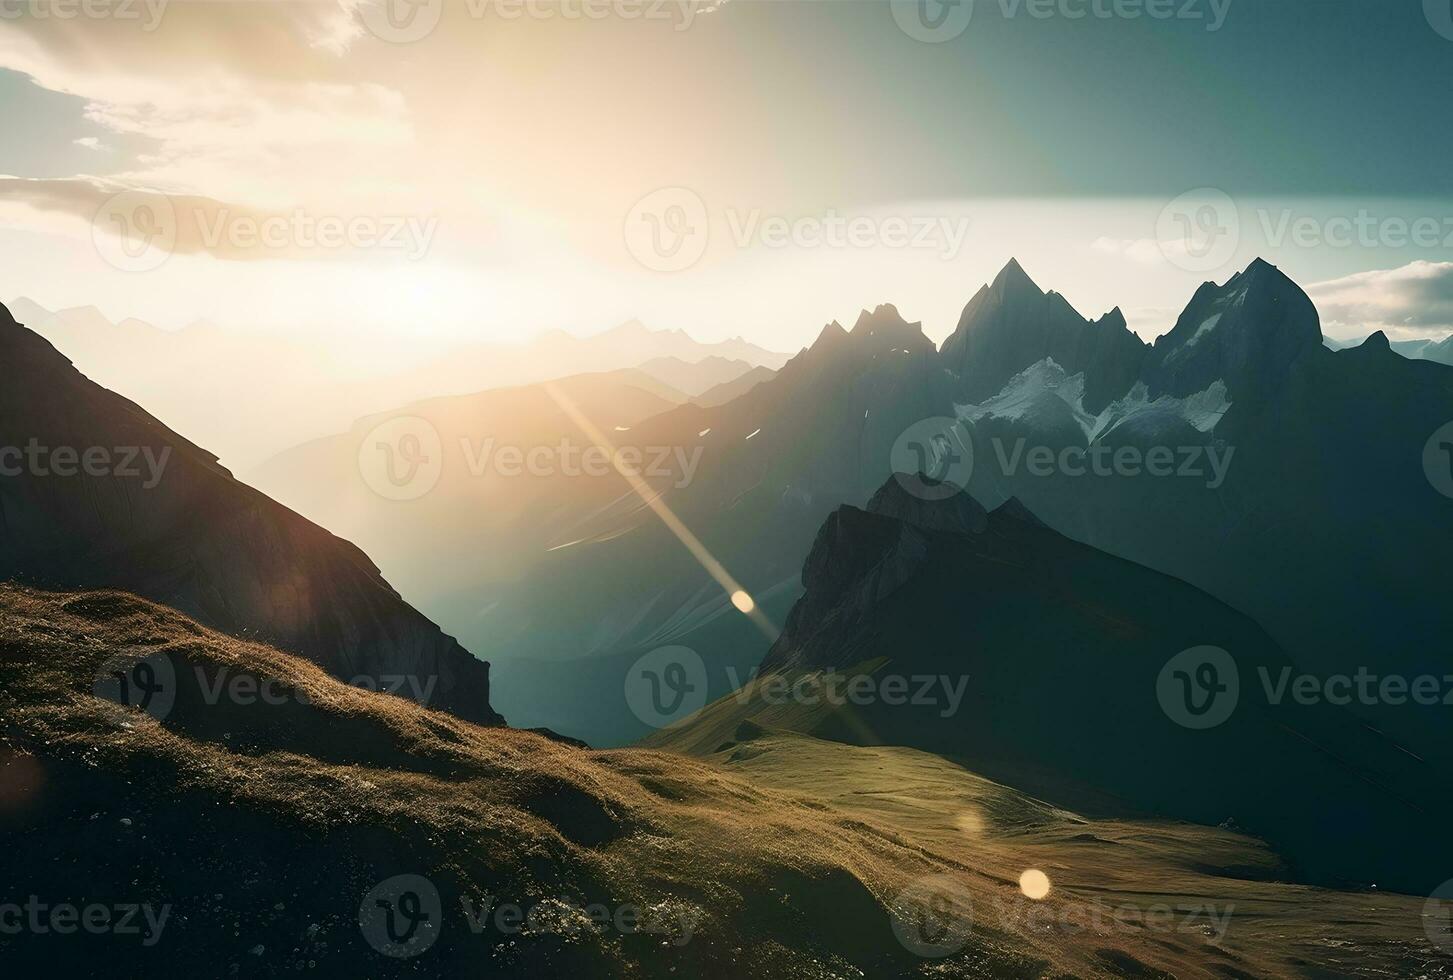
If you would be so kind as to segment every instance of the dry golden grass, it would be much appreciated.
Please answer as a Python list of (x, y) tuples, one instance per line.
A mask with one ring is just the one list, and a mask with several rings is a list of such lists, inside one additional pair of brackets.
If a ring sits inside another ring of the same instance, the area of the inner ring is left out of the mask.
[[(1418, 902), (1394, 897), (1336, 894), (1225, 876), (1275, 874), (1275, 862), (1256, 843), (1226, 832), (1161, 824), (1093, 823), (1023, 797), (931, 756), (899, 749), (865, 749), (748, 728), (731, 748), (704, 760), (657, 751), (583, 751), (526, 732), (481, 728), (399, 698), (348, 688), (301, 659), (204, 629), (172, 610), (121, 593), (53, 594), (0, 585), (0, 739), (9, 762), (0, 771), (0, 823), (22, 841), (12, 884), (64, 895), (129, 894), (175, 904), (177, 923), (156, 948), (169, 969), (262, 976), (310, 969), (323, 976), (842, 977), (1141, 977), (1402, 976), (1447, 976), (1421, 934)], [(403, 872), (428, 875), (443, 895), (446, 925), (434, 947), (414, 960), (388, 960), (364, 943), (356, 922), (358, 903), (377, 880)], [(457, 915), (460, 898), (486, 895), (526, 905), (549, 899), (640, 907), (664, 926), (662, 933), (541, 930), (510, 936), (471, 933)], [(946, 874), (971, 898), (975, 927), (957, 955), (924, 960), (896, 941), (890, 910), (916, 881)], [(92, 680), (119, 651), (168, 657), (182, 679), (177, 705), (162, 722), (94, 695)], [(1219, 942), (1197, 929), (1061, 928), (1092, 907), (1195, 900), (1235, 905), (1229, 930)], [(185, 681), (197, 671), (276, 679), (291, 696), (278, 705), (203, 704)], [(101, 976), (118, 960), (75, 944), (21, 950)], [(1046, 870), (1056, 887), (1042, 903), (1020, 898), (1017, 876), (1028, 866)], [(671, 924), (696, 921), (689, 942), (676, 943)]]

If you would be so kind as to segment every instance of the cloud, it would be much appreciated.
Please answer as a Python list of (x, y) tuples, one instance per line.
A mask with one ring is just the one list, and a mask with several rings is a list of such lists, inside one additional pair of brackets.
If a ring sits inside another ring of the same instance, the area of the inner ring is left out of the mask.
[(1093, 250), (1104, 254), (1121, 255), (1139, 264), (1148, 265), (1156, 265), (1165, 261), (1165, 253), (1161, 245), (1153, 239), (1115, 239), (1100, 237), (1090, 244)]
[(1368, 271), (1313, 284), (1306, 289), (1319, 310), (1326, 334), (1341, 338), (1360, 338), (1380, 329), (1392, 339), (1441, 338), (1453, 331), (1453, 262), (1438, 263), (1418, 260), (1396, 269)]
[(96, 137), (84, 137), (73, 140), (74, 145), (93, 150), (105, 150), (109, 148)]
[[(367, 194), (383, 177), (410, 176), (390, 172), (389, 162), (407, 159), (416, 139), (406, 100), (397, 90), (362, 75), (342, 57), (358, 28), (350, 2), (255, 4), (182, 3), (166, 6), (157, 27), (114, 19), (71, 20), (23, 19), (10, 23), (0, 37), (0, 66), (28, 75), (40, 88), (81, 98), (83, 119), (143, 149), (123, 162), (116, 180), (179, 193), (203, 192), (266, 207), (281, 207), (303, 198), (311, 205)], [(357, 163), (384, 161), (367, 176), (355, 176)], [(406, 188), (407, 179), (388, 183)]]
[(193, 255), (205, 254), (225, 261), (262, 261), (284, 259), (334, 259), (366, 252), (417, 260), (432, 246), (438, 221), (434, 216), (399, 214), (336, 214), (299, 208), (262, 210), (198, 195), (173, 195), (92, 178), (41, 179), (0, 176), (0, 205), (19, 205), (52, 217), (71, 219), (66, 231), (91, 237), (103, 257), (122, 268), (146, 266), (148, 256)]

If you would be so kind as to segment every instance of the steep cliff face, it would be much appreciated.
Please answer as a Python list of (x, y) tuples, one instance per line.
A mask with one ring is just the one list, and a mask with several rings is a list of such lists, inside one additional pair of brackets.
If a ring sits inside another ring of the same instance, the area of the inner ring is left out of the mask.
[[(1290, 676), (1299, 669), (1256, 623), (1189, 584), (1075, 542), (1046, 527), (1015, 498), (976, 522), (962, 517), (983, 512), (973, 500), (950, 497), (908, 508), (894, 504), (901, 496), (890, 479), (867, 511), (844, 505), (827, 518), (803, 567), (803, 594), (761, 667), (762, 675), (868, 674), (882, 695), (837, 702), (829, 709), (764, 707), (749, 696), (727, 699), (704, 712), (701, 722), (722, 730), (725, 717), (857, 744), (905, 746), (945, 756), (1054, 804), (1128, 815), (1153, 814), (1215, 826), (1229, 819), (1270, 843), (1307, 880), (1374, 882), (1417, 894), (1439, 883), (1449, 847), (1430, 862), (1428, 853), (1354, 852), (1345, 842), (1409, 832), (1430, 840), (1450, 794), (1423, 760), (1337, 705), (1281, 698), (1263, 679)], [(1173, 683), (1176, 662), (1215, 656), (1212, 676), (1227, 682), (1211, 699), (1226, 711), (1216, 723), (1197, 727)], [(919, 694), (888, 698), (890, 678)]]
[(1258, 259), (1223, 285), (1203, 283), (1170, 332), (1156, 341), (1146, 373), (1151, 395), (1189, 396), (1220, 380), (1226, 382), (1233, 400), (1262, 398), (1278, 385), (1292, 364), (1307, 350), (1320, 348), (1322, 340), (1319, 316), (1309, 297), (1290, 279), (1266, 261)]
[[(238, 481), (208, 453), (177, 435), (134, 403), (89, 381), (46, 341), (20, 325), (0, 307), (0, 580), (13, 578), (52, 588), (117, 588), (163, 602), (223, 631), (266, 641), (310, 659), (343, 680), (389, 690), (480, 723), (503, 724), (489, 704), (489, 665), (473, 656), (395, 593), (363, 552)], [(259, 379), (258, 398), (267, 398), (266, 379)]]

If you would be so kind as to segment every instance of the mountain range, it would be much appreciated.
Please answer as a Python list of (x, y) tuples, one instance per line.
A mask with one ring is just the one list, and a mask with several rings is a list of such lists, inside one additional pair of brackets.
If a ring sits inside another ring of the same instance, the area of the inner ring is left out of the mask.
[[(739, 615), (725, 590), (635, 492), (602, 486), (572, 511), (551, 512), (544, 551), (522, 565), (526, 573), (471, 602), (468, 579), (447, 591), (420, 593), (420, 604), (490, 656), (512, 691), (507, 713), (541, 725), (568, 725), (595, 745), (625, 742), (649, 732), (624, 705), (574, 692), (616, 686), (635, 659), (661, 645), (687, 645), (706, 661), (713, 698), (761, 660), (802, 589), (799, 573), (818, 527), (842, 503), (863, 506), (891, 473), (912, 467), (912, 427), (949, 423), (971, 465), (960, 482), (990, 509), (1013, 497), (1069, 538), (1182, 579), (1260, 622), (1293, 660), (1319, 673), (1439, 673), (1438, 638), (1453, 628), (1453, 615), (1439, 597), (1441, 538), (1453, 515), (1423, 466), (1424, 443), (1453, 416), (1453, 374), (1443, 365), (1396, 356), (1379, 334), (1357, 348), (1334, 352), (1323, 346), (1316, 310), (1299, 287), (1274, 267), (1259, 260), (1223, 284), (1203, 284), (1169, 333), (1145, 345), (1112, 314), (1090, 321), (1012, 262), (973, 298), (941, 351), (890, 305), (864, 313), (850, 331), (835, 323), (771, 379), (721, 406), (682, 405), (632, 425), (630, 440), (700, 454), (694, 480), (653, 482), (652, 492), (754, 600), (758, 618)], [(1448, 758), (1437, 709), (1371, 704), (1353, 709), (1430, 757)], [(1057, 462), (1100, 457), (1108, 472)], [(1132, 471), (1115, 471), (1116, 454), (1142, 462)], [(1158, 476), (1143, 464), (1169, 454)]]
[[(669, 386), (671, 372), (697, 395), (756, 366), (776, 368), (788, 358), (735, 338), (713, 344), (699, 343), (680, 330), (652, 330), (634, 320), (586, 338), (552, 330), (524, 344), (466, 344), (406, 368), (391, 367), (368, 358), (365, 344), (343, 349), (288, 333), (248, 333), (201, 322), (179, 330), (164, 330), (134, 318), (114, 323), (94, 308), (82, 307), (53, 311), (22, 297), (10, 304), (15, 317), (66, 353), (83, 373), (104, 386), (126, 392), (165, 422), (208, 448), (238, 473), (254, 468), (271, 456), (307, 440), (344, 431), (359, 418), (431, 397), (470, 394), (494, 387), (523, 385), (579, 373), (630, 369), (652, 361)], [(267, 398), (256, 397), (259, 378), (267, 378)], [(708, 362), (705, 367), (670, 366), (672, 359), (690, 366)]]

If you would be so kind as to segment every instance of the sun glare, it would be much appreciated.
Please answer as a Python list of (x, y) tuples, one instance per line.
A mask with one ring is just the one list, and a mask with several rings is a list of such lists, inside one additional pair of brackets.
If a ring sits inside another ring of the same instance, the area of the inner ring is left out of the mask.
[(1019, 882), (1022, 893), (1027, 897), (1034, 900), (1041, 900), (1047, 897), (1051, 890), (1051, 882), (1045, 873), (1036, 869), (1027, 869), (1021, 876)]

